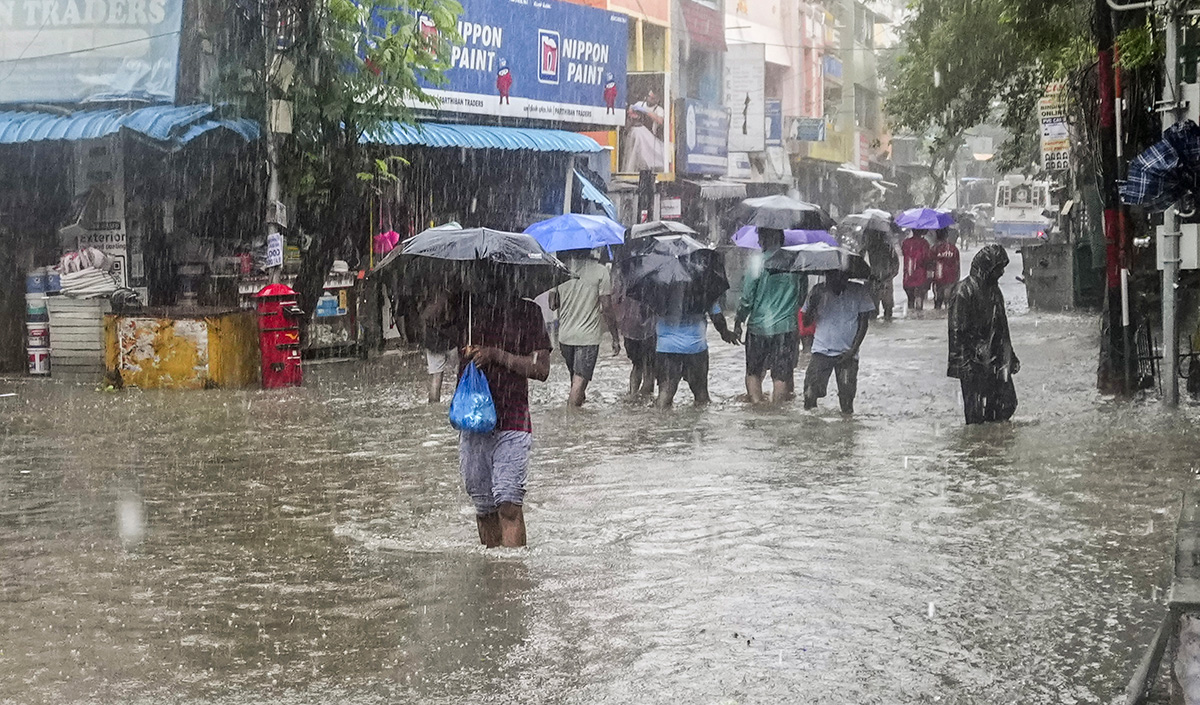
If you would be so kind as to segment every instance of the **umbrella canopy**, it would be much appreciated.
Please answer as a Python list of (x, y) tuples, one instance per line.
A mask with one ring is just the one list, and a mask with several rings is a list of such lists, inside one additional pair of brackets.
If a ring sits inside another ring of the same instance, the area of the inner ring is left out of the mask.
[(398, 260), (406, 275), (405, 279), (426, 287), (443, 287), (478, 295), (496, 294), (498, 289), (518, 298), (532, 298), (570, 279), (572, 275), (565, 265), (542, 248), (532, 236), (484, 228), (462, 229), (435, 229), (427, 230), (405, 242)]
[(684, 316), (705, 314), (729, 287), (722, 255), (687, 235), (668, 235), (634, 240), (628, 242), (626, 255), (618, 263), (628, 296), (645, 304), (658, 315), (672, 320)]
[(843, 248), (831, 246), (825, 243), (817, 243), (783, 248), (768, 258), (764, 264), (766, 270), (778, 272), (799, 272), (816, 273), (837, 270), (845, 271), (851, 279), (865, 279), (870, 277), (870, 268), (861, 256)]
[(554, 252), (591, 249), (624, 243), (625, 227), (605, 216), (568, 213), (536, 223), (525, 229), (525, 233), (533, 236), (546, 251)]
[(893, 228), (892, 216), (885, 211), (874, 209), (867, 209), (860, 213), (850, 214), (843, 219), (840, 228), (856, 231), (861, 230), (873, 230), (889, 234)]
[(807, 203), (782, 195), (744, 199), (739, 206), (743, 221), (747, 224), (761, 227), (785, 230), (793, 229), (814, 230), (827, 230), (835, 225), (833, 219), (819, 206)]
[(954, 224), (954, 219), (949, 213), (929, 208), (912, 208), (904, 211), (896, 217), (895, 222), (899, 227), (921, 230), (935, 230), (944, 228)]
[[(380, 261), (376, 263), (372, 269), (373, 273), (383, 269), (398, 259), (403, 249), (403, 246), (398, 246), (390, 250)], [(434, 231), (457, 230), (462, 230), (461, 225), (453, 220), (444, 224), (428, 229)]]
[(698, 234), (695, 230), (680, 222), (676, 221), (653, 221), (635, 225), (631, 228), (631, 238), (638, 238), (654, 236), (676, 234), (694, 236)]
[[(836, 240), (827, 230), (784, 230), (784, 246), (790, 246), (823, 242), (834, 246), (838, 244)], [(737, 246), (749, 249), (761, 249), (758, 237), (758, 227), (747, 225), (741, 228), (732, 236), (732, 240)]]

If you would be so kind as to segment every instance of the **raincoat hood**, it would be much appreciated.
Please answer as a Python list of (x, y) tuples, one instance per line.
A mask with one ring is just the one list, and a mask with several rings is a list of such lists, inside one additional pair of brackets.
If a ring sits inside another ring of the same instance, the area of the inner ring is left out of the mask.
[(997, 244), (989, 244), (979, 251), (973, 259), (971, 267), (971, 276), (976, 278), (980, 281), (986, 281), (987, 275), (999, 266), (1007, 266), (1010, 260), (1004, 248)]

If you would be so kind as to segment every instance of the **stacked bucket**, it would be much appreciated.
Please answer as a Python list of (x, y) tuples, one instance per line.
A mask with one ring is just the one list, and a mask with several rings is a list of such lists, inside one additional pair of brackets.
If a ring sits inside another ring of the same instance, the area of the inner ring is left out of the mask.
[(31, 375), (50, 375), (50, 333), (47, 294), (54, 287), (51, 278), (58, 280), (57, 270), (43, 267), (28, 272), (26, 280), (26, 317), (28, 368)]

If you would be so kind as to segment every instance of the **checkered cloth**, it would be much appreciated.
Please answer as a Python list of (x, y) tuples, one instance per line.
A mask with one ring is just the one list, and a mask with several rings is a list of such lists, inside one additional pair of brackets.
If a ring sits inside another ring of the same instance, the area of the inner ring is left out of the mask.
[(1190, 119), (1173, 125), (1165, 131), (1162, 139), (1140, 154), (1130, 164), (1128, 177), (1120, 186), (1121, 201), (1128, 204), (1138, 204), (1151, 211), (1163, 211), (1191, 191), (1195, 192), (1200, 182), (1200, 126)]

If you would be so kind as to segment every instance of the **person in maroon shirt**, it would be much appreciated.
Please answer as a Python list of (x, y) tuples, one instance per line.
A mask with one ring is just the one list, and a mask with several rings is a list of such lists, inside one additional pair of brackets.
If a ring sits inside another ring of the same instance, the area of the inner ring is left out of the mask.
[(496, 300), (482, 303), (477, 300), (473, 305), (470, 345), (464, 345), (463, 366), (473, 360), (487, 378), (497, 413), (497, 426), (490, 433), (461, 432), (460, 437), (460, 469), (466, 490), (475, 505), (479, 540), (485, 547), (517, 547), (526, 545), (526, 530), (523, 515), (523, 502), (530, 450), (532, 445), (532, 430), (528, 394), (528, 379), (545, 381), (549, 375), (551, 346), (539, 307), (534, 302), (521, 299)]
[(914, 230), (911, 235), (902, 242), (901, 247), (903, 258), (903, 286), (907, 295), (909, 310), (922, 310), (929, 287), (929, 271), (932, 267), (930, 244), (924, 235), (925, 230)]
[(960, 253), (947, 229), (942, 229), (937, 232), (937, 240), (931, 252), (934, 264), (933, 287), (935, 309), (941, 309), (948, 301), (954, 287), (958, 282), (961, 275), (960, 262)]

